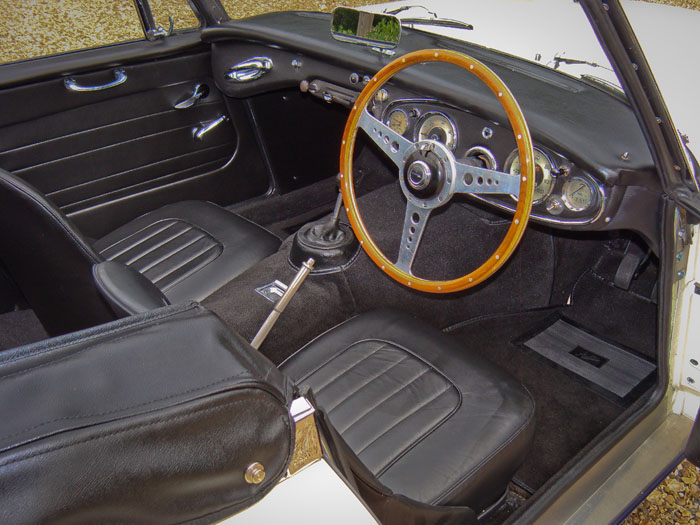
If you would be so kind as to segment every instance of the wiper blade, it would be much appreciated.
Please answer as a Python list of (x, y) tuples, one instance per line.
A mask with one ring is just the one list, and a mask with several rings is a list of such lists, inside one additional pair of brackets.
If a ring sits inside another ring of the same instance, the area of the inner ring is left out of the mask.
[(473, 25), (457, 20), (439, 17), (438, 14), (421, 5), (411, 5), (409, 6), (404, 6), (391, 10), (384, 9), (383, 13), (391, 15), (396, 15), (404, 11), (416, 8), (425, 10), (433, 18), (426, 17), (400, 18), (401, 24), (409, 26), (418, 25), (433, 26), (460, 29), (469, 30), (474, 30)]
[(569, 58), (563, 57), (564, 56), (555, 55), (553, 59), (554, 63), (553, 69), (558, 69), (561, 64), (572, 65), (587, 65), (593, 67), (599, 67), (605, 69), (609, 71), (614, 71), (607, 67), (602, 65), (595, 62), (585, 60)]
[(402, 25), (417, 25), (434, 26), (451, 28), (469, 30), (474, 30), (473, 25), (462, 22), (457, 20), (441, 18), (400, 18)]
[(409, 6), (404, 6), (391, 10), (386, 9), (383, 11), (385, 14), (396, 15), (401, 12), (411, 9), (416, 8), (423, 9), (429, 13), (434, 18), (440, 18), (436, 13), (421, 5), (411, 5)]

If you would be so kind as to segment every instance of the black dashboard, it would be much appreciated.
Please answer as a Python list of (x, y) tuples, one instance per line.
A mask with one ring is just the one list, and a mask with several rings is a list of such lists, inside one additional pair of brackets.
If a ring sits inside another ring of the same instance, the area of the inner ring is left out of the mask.
[[(552, 70), (480, 47), (422, 32), (406, 30), (395, 56), (420, 49), (448, 47), (465, 53), (489, 65), (511, 89), (528, 122), (536, 149), (537, 177), (532, 220), (562, 229), (583, 230), (634, 229), (647, 239), (652, 247), (657, 244), (659, 217), (659, 182), (650, 153), (633, 111), (624, 98)], [(329, 17), (319, 13), (273, 13), (230, 23), (203, 32), (202, 38), (213, 44), (213, 70), (216, 83), (228, 97), (243, 98), (262, 92), (297, 87), (330, 103), (348, 106), (373, 74), (393, 59), (369, 48), (333, 40), (328, 29)], [(478, 79), (448, 64), (434, 63), (411, 68), (396, 75), (370, 110), (379, 119), (409, 139), (433, 138), (449, 144), (457, 159), (475, 155), (485, 166), (516, 173), (519, 168), (514, 158), (515, 141), (500, 104)], [(268, 56), (276, 66), (257, 82), (233, 85), (225, 76), (233, 64), (257, 55)], [(501, 210), (514, 210), (515, 199), (508, 195), (473, 196)]]
[[(509, 127), (435, 100), (425, 99), (399, 99), (391, 100), (387, 99), (386, 103), (375, 102), (373, 110), (376, 116), (396, 132), (413, 141), (432, 139), (447, 145), (458, 160), (470, 157), (476, 158), (484, 167), (519, 175), (520, 169), (515, 140)], [(535, 146), (536, 182), (531, 218), (547, 223), (572, 226), (582, 226), (596, 221), (606, 209), (607, 193), (604, 185), (565, 156), (536, 142)], [(494, 195), (485, 196), (471, 195), (502, 209), (515, 211), (516, 196)], [(385, 93), (388, 98), (389, 88)]]

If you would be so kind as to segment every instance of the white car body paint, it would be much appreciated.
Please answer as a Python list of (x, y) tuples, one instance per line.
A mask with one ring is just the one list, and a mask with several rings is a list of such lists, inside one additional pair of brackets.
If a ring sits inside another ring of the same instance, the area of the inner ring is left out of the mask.
[(376, 520), (362, 502), (323, 458), (304, 468), (293, 476), (278, 483), (268, 495), (254, 505), (235, 515), (220, 522), (222, 524), (246, 524), (257, 525), (278, 523), (288, 525), (326, 524), (343, 525), (352, 525), (377, 524)]

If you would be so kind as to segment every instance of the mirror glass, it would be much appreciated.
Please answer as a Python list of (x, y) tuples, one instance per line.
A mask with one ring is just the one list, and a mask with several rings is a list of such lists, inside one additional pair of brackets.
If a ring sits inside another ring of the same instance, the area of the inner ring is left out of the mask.
[(338, 7), (332, 12), (331, 30), (333, 37), (338, 40), (383, 48), (393, 48), (397, 46), (400, 36), (401, 26), (398, 18), (390, 15), (365, 12), (345, 7)]

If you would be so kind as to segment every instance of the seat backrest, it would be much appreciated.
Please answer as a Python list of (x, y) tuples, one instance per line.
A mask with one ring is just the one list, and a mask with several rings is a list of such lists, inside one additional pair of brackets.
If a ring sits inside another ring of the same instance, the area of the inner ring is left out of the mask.
[(115, 319), (115, 315), (96, 288), (91, 271), (93, 265), (103, 260), (64, 214), (39, 191), (18, 177), (0, 168), (0, 258), (49, 334), (57, 335), (96, 325)]

